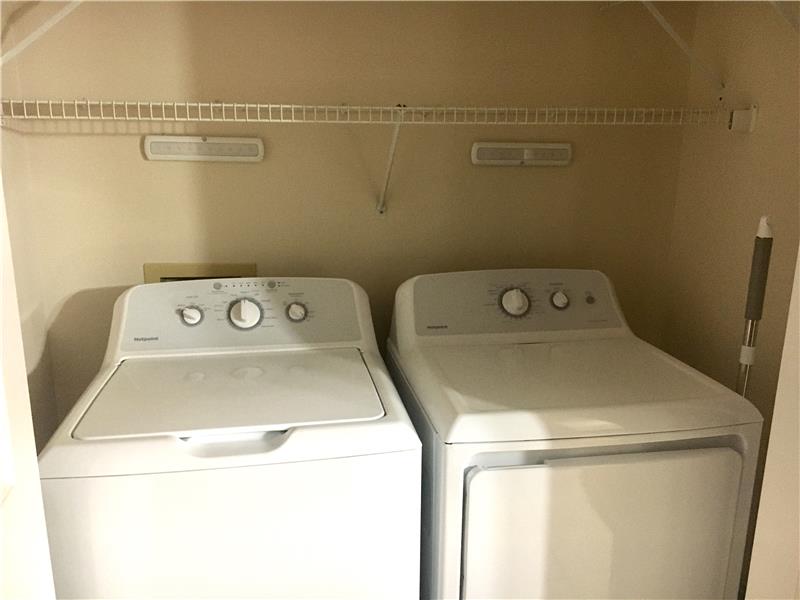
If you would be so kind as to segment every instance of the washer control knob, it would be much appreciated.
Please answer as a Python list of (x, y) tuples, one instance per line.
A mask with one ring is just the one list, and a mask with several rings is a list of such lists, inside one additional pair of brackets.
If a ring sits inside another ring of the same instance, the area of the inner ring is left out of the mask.
[(556, 309), (560, 310), (564, 310), (569, 306), (570, 302), (569, 297), (562, 291), (560, 290), (553, 293), (550, 298), (551, 303)]
[(293, 302), (288, 305), (286, 311), (287, 317), (290, 321), (295, 322), (301, 322), (305, 320), (307, 316), (308, 312), (307, 308), (304, 304), (297, 302)]
[(503, 310), (507, 315), (518, 317), (526, 314), (530, 307), (530, 301), (526, 293), (522, 290), (518, 288), (513, 288), (503, 292), (500, 303)]
[(182, 320), (185, 324), (190, 326), (198, 324), (202, 320), (203, 316), (203, 312), (199, 307), (195, 306), (187, 306), (180, 311), (180, 316)]
[(243, 297), (242, 299), (235, 301), (230, 305), (229, 314), (230, 321), (236, 328), (243, 329), (250, 329), (254, 327), (261, 321), (262, 315), (260, 306), (252, 300)]

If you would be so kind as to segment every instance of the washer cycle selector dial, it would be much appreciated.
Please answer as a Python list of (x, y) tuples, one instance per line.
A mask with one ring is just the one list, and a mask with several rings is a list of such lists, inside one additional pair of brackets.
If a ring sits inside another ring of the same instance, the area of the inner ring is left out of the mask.
[(550, 299), (551, 303), (555, 308), (559, 310), (563, 310), (567, 308), (570, 304), (570, 300), (568, 296), (562, 291), (558, 290), (551, 295)]
[(297, 302), (291, 302), (287, 307), (286, 311), (287, 317), (290, 321), (295, 322), (301, 322), (305, 320), (307, 316), (308, 312), (307, 308), (304, 304)]
[(530, 307), (530, 301), (527, 295), (522, 289), (516, 288), (512, 288), (504, 291), (500, 299), (500, 303), (501, 307), (505, 313), (511, 316), (518, 317), (525, 315), (528, 311)]
[(203, 310), (196, 306), (187, 306), (180, 311), (180, 316), (184, 324), (190, 326), (197, 325), (203, 318)]
[(248, 298), (242, 298), (231, 303), (228, 315), (231, 322), (237, 329), (251, 329), (260, 323), (262, 318), (262, 310), (259, 304)]

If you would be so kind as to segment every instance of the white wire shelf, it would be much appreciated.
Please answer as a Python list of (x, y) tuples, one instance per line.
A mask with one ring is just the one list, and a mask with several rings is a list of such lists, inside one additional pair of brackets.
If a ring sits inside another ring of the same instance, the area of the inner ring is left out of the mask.
[(472, 107), (416, 106), (412, 107), (272, 104), (214, 102), (147, 102), (137, 101), (2, 99), (0, 103), (0, 118), (7, 120), (108, 121), (266, 123), (316, 123), (410, 125), (497, 125), (530, 126), (538, 125), (653, 126), (709, 125), (729, 123), (731, 110), (723, 107), (706, 108), (546, 107)]

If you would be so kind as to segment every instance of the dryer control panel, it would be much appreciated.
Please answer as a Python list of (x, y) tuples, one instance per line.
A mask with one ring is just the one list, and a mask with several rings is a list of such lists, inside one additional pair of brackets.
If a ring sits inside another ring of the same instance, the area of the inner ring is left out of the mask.
[[(403, 285), (412, 285), (411, 296), (415, 336), (434, 336), (569, 331), (620, 328), (625, 326), (610, 283), (599, 271), (560, 269), (514, 269), (504, 270), (461, 272), (419, 276)], [(403, 295), (402, 288), (398, 296), (398, 305)]]
[(354, 342), (362, 338), (356, 295), (364, 292), (348, 280), (316, 278), (238, 278), (197, 280), (141, 285), (130, 289), (122, 298), (118, 307), (121, 333), (120, 350), (128, 351), (212, 349), (264, 346)]

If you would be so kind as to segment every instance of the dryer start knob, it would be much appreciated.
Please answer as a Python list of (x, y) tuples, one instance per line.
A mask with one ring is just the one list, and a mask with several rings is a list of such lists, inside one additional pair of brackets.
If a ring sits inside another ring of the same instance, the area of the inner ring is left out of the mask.
[(512, 288), (504, 292), (501, 297), (500, 302), (501, 307), (505, 313), (511, 316), (518, 317), (525, 315), (528, 311), (530, 307), (530, 301), (526, 293), (522, 290), (518, 288)]
[(262, 311), (260, 306), (254, 301), (247, 298), (243, 298), (234, 302), (230, 305), (229, 312), (229, 319), (234, 326), (239, 329), (250, 329), (259, 324), (262, 318)]

